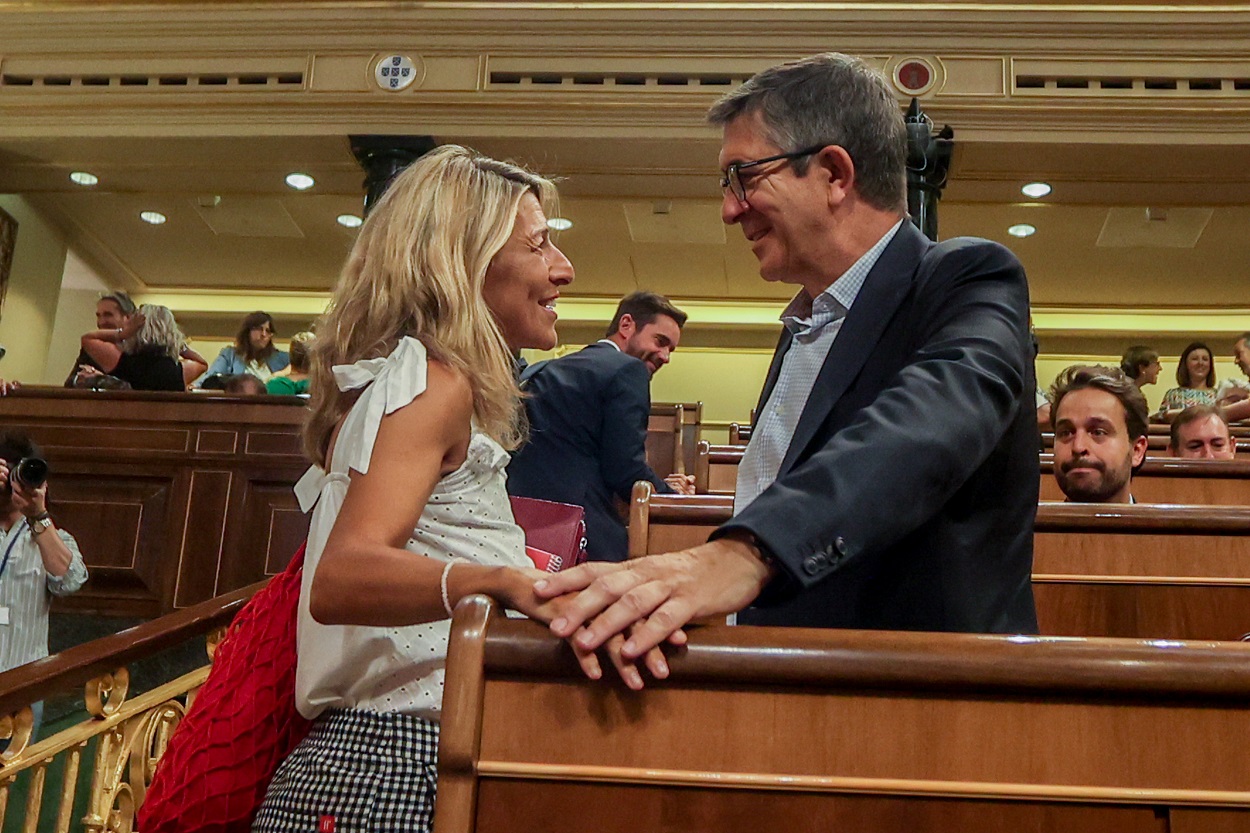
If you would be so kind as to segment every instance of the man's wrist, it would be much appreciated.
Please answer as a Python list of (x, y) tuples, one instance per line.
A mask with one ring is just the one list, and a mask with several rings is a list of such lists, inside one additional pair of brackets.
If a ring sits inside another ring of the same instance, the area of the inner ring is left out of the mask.
[(50, 530), (53, 526), (50, 516), (46, 511), (37, 516), (28, 517), (28, 525), (31, 531), (32, 536), (40, 536)]
[(735, 529), (723, 534), (722, 538), (744, 544), (750, 548), (751, 554), (766, 568), (769, 581), (781, 571), (779, 563), (764, 543), (751, 531), (744, 529)]
[(29, 521), (38, 521), (48, 519), (50, 516), (49, 512), (45, 509), (41, 509), (37, 511), (29, 511), (24, 513), (26, 517)]

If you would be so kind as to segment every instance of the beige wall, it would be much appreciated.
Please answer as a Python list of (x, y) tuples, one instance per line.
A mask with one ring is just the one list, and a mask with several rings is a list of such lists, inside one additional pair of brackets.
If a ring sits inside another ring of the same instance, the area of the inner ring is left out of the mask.
[(63, 234), (39, 215), (22, 196), (0, 194), (0, 207), (19, 223), (11, 274), (3, 309), (0, 313), (0, 342), (7, 347), (8, 353), (0, 367), (0, 377), (28, 382), (43, 381), (60, 293), (60, 286), (66, 258), (66, 243)]
[(41, 383), (52, 385), (61, 385), (73, 366), (80, 351), (82, 334), (95, 327), (95, 308), (100, 292), (94, 289), (61, 289), (59, 300)]
[[(1036, 368), (1038, 383), (1044, 390), (1048, 389), (1060, 371), (1073, 364), (1102, 364), (1118, 368), (1120, 356), (1049, 356), (1044, 354), (1037, 359)], [(1160, 360), (1162, 367), (1157, 384), (1146, 386), (1143, 391), (1152, 414), (1158, 410), (1166, 391), (1176, 386), (1175, 372), (1179, 361), (1179, 356), (1161, 356)], [(1215, 366), (1216, 377), (1219, 382), (1229, 378), (1244, 378), (1245, 374), (1228, 358), (1222, 358), (1219, 354), (1220, 347), (1213, 343), (1212, 348), (1217, 351)]]

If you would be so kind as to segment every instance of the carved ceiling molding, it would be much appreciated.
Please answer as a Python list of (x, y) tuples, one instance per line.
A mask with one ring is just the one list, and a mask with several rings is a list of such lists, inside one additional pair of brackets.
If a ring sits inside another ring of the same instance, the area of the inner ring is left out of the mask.
[[(706, 137), (701, 114), (721, 90), (771, 63), (835, 46), (889, 67), (901, 56), (925, 57), (943, 69), (943, 81), (924, 97), (932, 118), (958, 124), (962, 137), (1069, 141), (1074, 131), (1177, 141), (1223, 141), (1250, 127), (1250, 62), (1243, 47), (1250, 37), (1250, 7), (1200, 4), (747, 3), (484, 3), (277, 2), (11, 3), (0, 2), (0, 136), (138, 134), (156, 129), (168, 135), (226, 135), (264, 128), (281, 133), (407, 129), (416, 110), (430, 132), (500, 134), (503, 130), (669, 138)], [(426, 64), (425, 82), (394, 95), (369, 86), (371, 61), (388, 52), (413, 56)], [(571, 79), (578, 74), (650, 75), (645, 87), (579, 91)], [(1133, 66), (1129, 84), (1180, 75), (1179, 88), (1164, 91), (1102, 89), (1103, 80), (1123, 82), (1121, 66)], [(161, 79), (189, 64), (211, 66), (176, 90)], [(497, 67), (520, 67), (515, 90), (493, 82)], [(153, 76), (141, 95), (122, 85), (123, 75)], [(566, 72), (568, 83), (544, 89), (530, 77)], [(673, 93), (657, 77), (690, 74), (689, 87)], [(272, 74), (259, 88), (235, 82), (241, 74)], [(234, 80), (210, 93), (201, 83), (216, 73)], [(1191, 82), (1225, 84), (1225, 90), (1191, 91)], [(45, 87), (45, 76), (61, 73), (69, 81)], [(1040, 89), (1019, 89), (1023, 71)], [(1070, 88), (1074, 77), (1092, 86), (1081, 91)], [(718, 74), (725, 84), (705, 86)]]
[[(0, 138), (37, 138), (50, 135), (77, 136), (247, 136), (262, 132), (279, 135), (336, 135), (362, 132), (407, 133), (417, 117), (426, 133), (451, 135), (665, 139), (712, 139), (717, 134), (702, 121), (713, 96), (664, 100), (649, 95), (606, 100), (547, 94), (496, 96), (433, 94), (397, 102), (366, 95), (312, 98), (253, 97), (246, 101), (225, 102), (190, 98), (162, 101), (145, 98), (73, 99), (13, 102), (0, 95)], [(1083, 142), (1165, 141), (1172, 144), (1243, 144), (1250, 129), (1250, 102), (1115, 102), (1013, 101), (953, 102), (939, 98), (924, 104), (934, 122), (956, 124), (964, 141)]]
[(1118, 47), (1145, 55), (1242, 53), (1241, 39), (1250, 34), (1250, 9), (1238, 4), (1156, 3), (801, 3), (543, 3), (501, 2), (483, 3), (265, 2), (68, 3), (69, 2), (0, 2), (0, 51), (62, 51), (89, 42), (95, 50), (124, 52), (138, 48), (284, 48), (370, 48), (384, 43), (452, 49), (489, 45), (494, 49), (540, 52), (555, 46), (575, 54), (624, 48), (651, 55), (672, 48), (681, 54), (794, 55), (835, 47), (847, 51), (875, 48), (953, 51), (972, 48), (1050, 49), (1056, 41), (1104, 55)]

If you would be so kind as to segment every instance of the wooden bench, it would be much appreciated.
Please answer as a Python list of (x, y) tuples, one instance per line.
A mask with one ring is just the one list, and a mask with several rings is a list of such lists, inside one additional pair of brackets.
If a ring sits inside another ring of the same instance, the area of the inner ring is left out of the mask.
[[(1147, 435), (1148, 447), (1148, 454), (1161, 457), (1170, 456), (1168, 452), (1170, 441), (1170, 434), (1160, 434), (1152, 433)], [(1245, 437), (1239, 438), (1234, 436), (1234, 441), (1237, 454), (1243, 454), (1250, 453), (1250, 438)], [(1041, 446), (1045, 449), (1054, 449), (1054, 432), (1041, 432)]]
[(694, 470), (696, 494), (710, 494), (733, 495), (736, 489), (737, 469), (746, 447), (742, 445), (712, 445), (701, 441), (698, 445)]
[(282, 571), (307, 532), (309, 520), (299, 509), (291, 487), (308, 467), (299, 439), (307, 403), (296, 397), (241, 397), (213, 394), (84, 391), (26, 386), (0, 400), (0, 427), (27, 433), (42, 449), (49, 462), (49, 508), (58, 524), (76, 537), (90, 573), (88, 584), (76, 594), (56, 601), (58, 608), (146, 618), (202, 602)]
[(704, 543), (713, 530), (733, 515), (733, 496), (715, 495), (681, 495), (655, 494), (650, 482), (640, 481), (634, 485), (628, 519), (628, 556), (632, 557), (669, 552)]
[[(1132, 491), (1135, 498), (1142, 503), (1197, 505), (1235, 505), (1250, 506), (1250, 460), (1237, 460), (1227, 461), (1148, 457), (1139, 471), (1133, 475)], [(1064, 497), (1053, 476), (1053, 455), (1043, 454), (1040, 458), (1040, 495), (1042, 500), (1062, 501)]]
[(1146, 643), (1139, 641), (717, 626), (692, 629), (687, 647), (670, 653), (671, 676), (636, 693), (611, 680), (585, 680), (567, 647), (536, 622), (506, 619), (490, 600), (477, 595), (459, 603), (452, 625), (439, 748), (435, 833), (635, 833), (640, 830), (697, 833), (787, 833), (817, 831), (961, 833), (1230, 833), (1250, 828), (1250, 645), (1235, 643)]
[(1073, 504), (1042, 503), (1036, 517), (1033, 586), (1041, 633), (1052, 635), (1238, 640), (1250, 630), (1250, 507)]
[[(1196, 460), (1149, 455), (1142, 467), (1134, 476), (1133, 492), (1138, 501), (1155, 503), (1197, 505), (1250, 505), (1250, 458), (1228, 461)], [(711, 494), (733, 494), (736, 484), (737, 466), (741, 461), (746, 446), (708, 445), (707, 460), (697, 459), (695, 469), (697, 492)], [(1039, 456), (1040, 494), (1042, 500), (1064, 500), (1053, 475), (1053, 454), (1045, 453)]]
[[(1049, 635), (1104, 636), (1173, 639), (1238, 639), (1250, 629), (1250, 507), (1218, 507), (1041, 503), (1036, 516), (1033, 585), (1041, 632)], [(704, 543), (712, 531), (732, 517), (732, 497), (653, 495), (648, 484), (636, 485), (629, 523), (629, 556), (633, 557), (675, 551)]]
[[(1234, 438), (1243, 439), (1250, 439), (1250, 425), (1239, 423), (1230, 425), (1230, 433)], [(1148, 425), (1148, 434), (1153, 436), (1159, 435), (1170, 437), (1171, 424), (1159, 423), (1152, 423)]]
[(646, 455), (648, 464), (656, 474), (662, 478), (674, 473), (684, 474), (693, 473), (695, 469), (697, 446), (701, 438), (702, 402), (688, 403), (652, 403), (646, 438)]

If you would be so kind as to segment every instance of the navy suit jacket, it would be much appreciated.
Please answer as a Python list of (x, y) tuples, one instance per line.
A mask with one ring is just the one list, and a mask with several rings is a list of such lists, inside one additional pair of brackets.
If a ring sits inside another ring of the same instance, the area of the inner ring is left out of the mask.
[(616, 509), (614, 498), (628, 502), (635, 481), (648, 480), (661, 492), (673, 492), (645, 463), (645, 441), (650, 408), (650, 376), (644, 363), (619, 351), (612, 345), (600, 342), (564, 357), (531, 365), (521, 374), (530, 434), (529, 440), (514, 456), (507, 470), (509, 494), (581, 505), (586, 511), (588, 554), (592, 560), (619, 561), (627, 557), (627, 531)]
[[(734, 529), (748, 530), (776, 557), (781, 574), (738, 620), (745, 624), (978, 632), (1036, 632), (1036, 621), (1030, 581), (1038, 487), (1033, 367), (1028, 324), (1028, 289), (1022, 266), (1007, 249), (989, 241), (965, 238), (934, 244), (905, 221), (869, 274), (819, 372), (775, 482), (712, 537)], [(791, 339), (783, 332), (756, 412), (763, 414)]]

